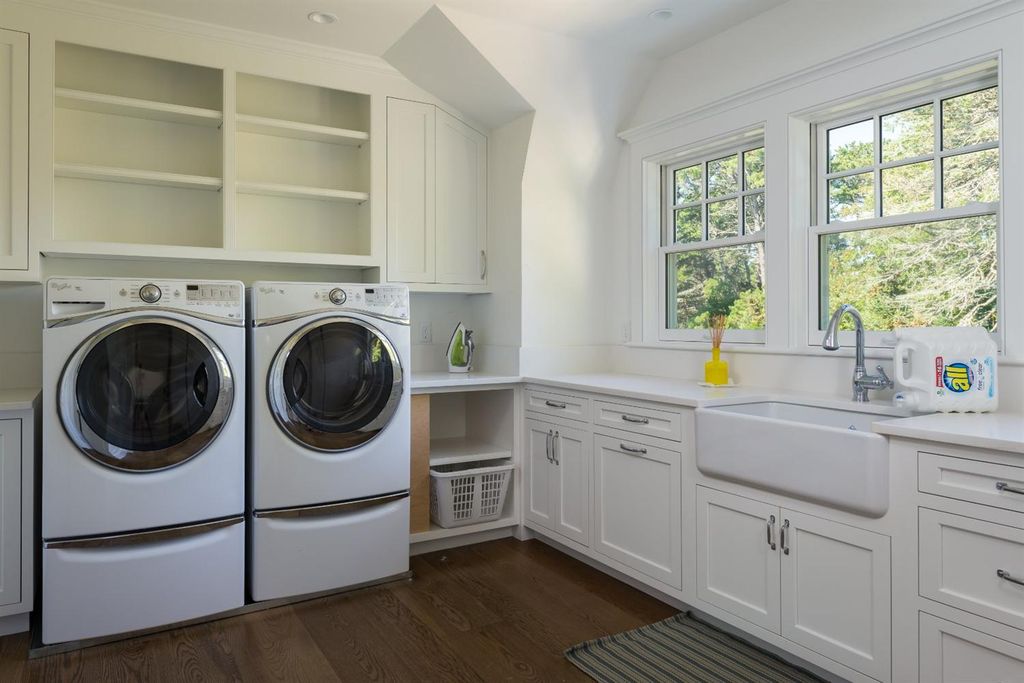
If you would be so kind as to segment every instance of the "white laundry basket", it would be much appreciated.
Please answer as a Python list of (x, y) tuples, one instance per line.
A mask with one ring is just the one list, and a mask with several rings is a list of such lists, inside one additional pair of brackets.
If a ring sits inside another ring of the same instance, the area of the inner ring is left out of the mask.
[(430, 512), (432, 520), (441, 527), (448, 528), (495, 520), (501, 516), (514, 465), (506, 460), (483, 461), (437, 465), (430, 468), (431, 487), (430, 494)]

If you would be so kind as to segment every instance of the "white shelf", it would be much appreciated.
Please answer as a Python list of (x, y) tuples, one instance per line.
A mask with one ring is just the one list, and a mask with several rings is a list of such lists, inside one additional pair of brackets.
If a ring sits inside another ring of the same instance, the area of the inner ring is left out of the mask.
[(116, 115), (193, 125), (216, 127), (221, 125), (223, 118), (220, 111), (168, 103), (58, 87), (55, 91), (55, 103), (59, 107)]
[(350, 146), (360, 146), (369, 140), (369, 134), (365, 132), (306, 123), (244, 114), (237, 114), (237, 129), (242, 132), (252, 133)]
[(443, 528), (431, 523), (431, 529), (427, 531), (411, 534), (410, 539), (411, 544), (437, 540), (516, 526), (519, 524), (512, 514), (497, 520), (452, 528)]
[(222, 188), (223, 183), (221, 178), (154, 171), (75, 163), (54, 163), (54, 173), (56, 177), (85, 179), (115, 182), (216, 191)]
[(455, 438), (433, 439), (430, 442), (430, 466), (486, 460), (512, 458), (512, 450), (479, 440), (462, 437)]
[(313, 199), (353, 203), (362, 203), (369, 199), (369, 193), (335, 189), (262, 182), (238, 181), (235, 186), (239, 193), (261, 195), (276, 196), (288, 198)]

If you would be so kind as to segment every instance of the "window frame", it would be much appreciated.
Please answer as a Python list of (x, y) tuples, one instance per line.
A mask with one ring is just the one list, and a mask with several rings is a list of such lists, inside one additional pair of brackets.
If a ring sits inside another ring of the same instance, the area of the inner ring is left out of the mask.
[[(938, 222), (952, 219), (994, 215), (997, 222), (997, 318), (1001, 323), (992, 335), (1002, 349), (1004, 295), (1003, 280), (1003, 232), (1002, 199), (1004, 195), (1003, 150), (1004, 117), (1002, 85), (995, 73), (896, 99), (890, 98), (859, 106), (855, 111), (814, 123), (811, 132), (811, 220), (807, 235), (807, 345), (814, 347), (820, 346), (825, 324), (822, 319), (832, 313), (826, 310), (828, 280), (821, 277), (822, 239), (825, 235)], [(999, 154), (999, 201), (979, 202), (955, 208), (942, 208), (942, 161), (947, 158), (996, 148)], [(991, 88), (997, 87), (998, 139), (994, 141), (946, 150), (942, 149), (941, 101)], [(933, 153), (886, 162), (881, 161), (881, 120), (884, 116), (932, 104), (935, 123)], [(933, 161), (933, 210), (883, 215), (881, 172), (886, 169), (924, 162)], [(855, 175), (872, 172), (874, 180), (875, 217), (865, 219), (828, 221), (828, 184), (830, 179)], [(827, 131), (870, 119), (873, 124), (873, 163), (868, 166), (832, 173), (828, 172)], [(896, 342), (892, 331), (865, 330), (865, 346), (873, 348), (892, 348)], [(853, 331), (842, 331), (840, 335), (841, 346), (852, 346), (855, 340)]]
[[(746, 138), (673, 158), (660, 164), (660, 224), (657, 255), (658, 321), (658, 341), (679, 342), (702, 342), (711, 339), (708, 329), (670, 328), (667, 323), (670, 301), (667, 263), (670, 256), (677, 253), (709, 250), (724, 247), (761, 243), (766, 244), (767, 221), (760, 231), (745, 233), (745, 197), (761, 194), (764, 198), (767, 217), (767, 172), (763, 186), (755, 189), (746, 189), (744, 154), (757, 149), (765, 149), (765, 172), (767, 168), (767, 151), (763, 134), (755, 138)], [(739, 206), (738, 217), (739, 235), (709, 240), (708, 204), (736, 198)], [(724, 195), (708, 196), (708, 164), (737, 154), (738, 191)], [(696, 201), (675, 204), (675, 171), (697, 165), (702, 167), (701, 197)], [(701, 206), (701, 240), (675, 243), (675, 210), (695, 206)], [(726, 330), (725, 342), (765, 344), (765, 331), (764, 327), (759, 330)]]

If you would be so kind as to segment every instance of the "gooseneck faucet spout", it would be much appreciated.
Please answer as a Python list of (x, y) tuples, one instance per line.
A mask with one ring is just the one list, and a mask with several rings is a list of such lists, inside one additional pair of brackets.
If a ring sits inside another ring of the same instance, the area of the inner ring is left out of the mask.
[(886, 374), (882, 365), (876, 366), (877, 375), (868, 375), (865, 366), (865, 347), (863, 322), (858, 310), (850, 304), (842, 304), (835, 310), (828, 323), (822, 345), (825, 350), (834, 351), (840, 349), (839, 336), (839, 329), (843, 316), (848, 314), (853, 321), (855, 330), (855, 367), (852, 381), (853, 391), (853, 400), (857, 402), (869, 402), (869, 390), (887, 389), (893, 387), (893, 382)]

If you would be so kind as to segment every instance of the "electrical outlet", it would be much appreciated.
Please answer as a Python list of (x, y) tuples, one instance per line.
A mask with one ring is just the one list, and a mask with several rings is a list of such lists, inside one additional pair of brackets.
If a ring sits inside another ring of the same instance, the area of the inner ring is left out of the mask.
[(420, 323), (418, 337), (418, 343), (423, 344), (432, 344), (432, 326), (430, 322)]
[(622, 343), (629, 343), (631, 338), (631, 327), (629, 322), (625, 322), (621, 324), (620, 335)]

